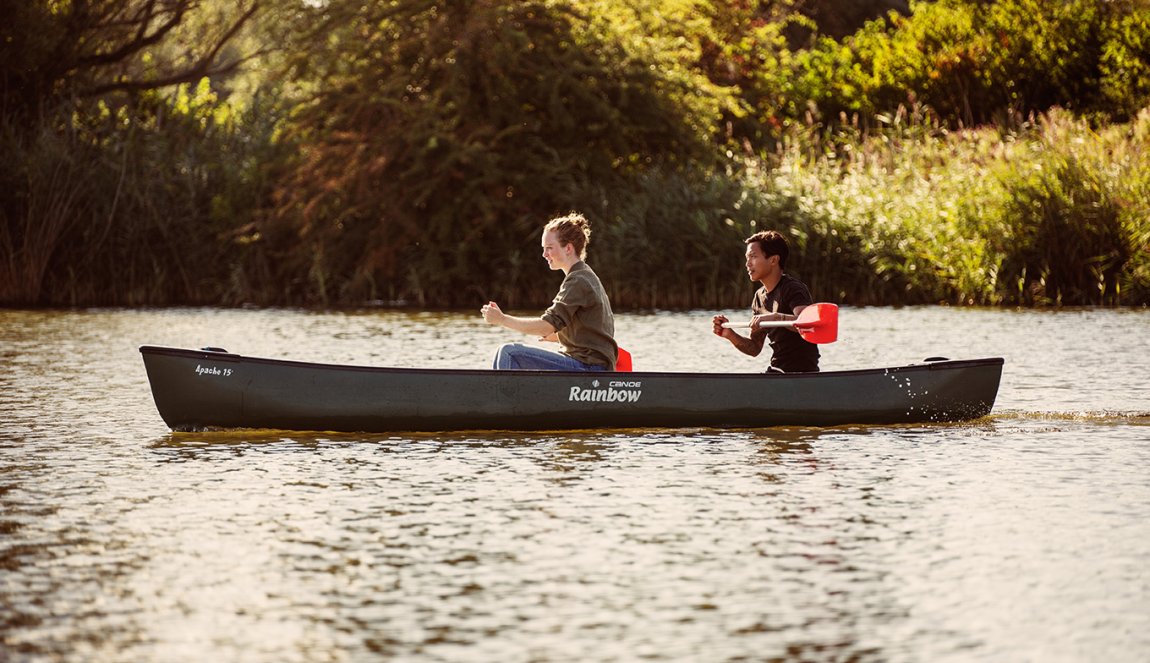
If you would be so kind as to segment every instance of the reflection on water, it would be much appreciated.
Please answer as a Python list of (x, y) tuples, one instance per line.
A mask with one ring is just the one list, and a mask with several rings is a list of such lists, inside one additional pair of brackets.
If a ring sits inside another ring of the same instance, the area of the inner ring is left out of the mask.
[[(582, 431), (559, 433), (349, 434), (266, 431), (169, 432), (154, 412), (137, 345), (217, 346), (246, 354), (359, 364), (484, 367), (494, 346), (512, 337), (468, 315), (440, 313), (179, 310), (0, 313), (0, 659), (16, 661), (350, 661), (380, 658), (439, 661), (784, 660), (806, 661), (1141, 660), (1150, 644), (1149, 408), (1141, 390), (1150, 368), (1144, 332), (1150, 315), (1125, 311), (1012, 312), (926, 308), (843, 310), (840, 342), (823, 352), (826, 365), (848, 368), (909, 363), (931, 355), (1007, 357), (1004, 383), (994, 415), (970, 423), (873, 427)], [(618, 326), (641, 369), (753, 371), (761, 367), (709, 337), (710, 312), (622, 315)], [(1106, 328), (1110, 352), (1082, 371), (1084, 350), (1070, 343), (1085, 327)]]

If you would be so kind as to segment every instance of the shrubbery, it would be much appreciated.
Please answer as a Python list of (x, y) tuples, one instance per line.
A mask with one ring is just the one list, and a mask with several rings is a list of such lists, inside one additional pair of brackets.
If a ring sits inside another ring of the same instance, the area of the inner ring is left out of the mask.
[(1147, 303), (1150, 246), (1150, 109), (1132, 122), (1096, 132), (1088, 122), (1057, 110), (1017, 127), (948, 131), (921, 115), (863, 136), (845, 129), (818, 150), (818, 141), (798, 132), (767, 181), (748, 188), (764, 192), (777, 210), (771, 217), (790, 229), (803, 253), (793, 264), (825, 298), (853, 303), (1056, 304)]
[[(615, 0), (411, 0), (353, 3), (179, 1), (156, 11), (178, 18), (180, 5), (201, 11), (188, 26), (152, 43), (132, 29), (103, 36), (69, 5), (38, 0), (14, 15), (18, 37), (2, 42), (0, 145), (9, 156), (0, 167), (0, 304), (225, 304), (358, 305), (372, 300), (451, 308), (496, 298), (510, 306), (539, 307), (555, 286), (539, 256), (538, 231), (549, 216), (578, 208), (594, 221), (591, 258), (619, 308), (728, 306), (745, 304), (751, 290), (742, 267), (742, 237), (762, 228), (779, 228), (795, 240), (791, 266), (824, 299), (853, 304), (1150, 304), (1150, 162), (1150, 60), (1150, 7), (1133, 0), (1029, 0), (913, 2), (836, 40), (789, 3), (664, 2), (653, 8)], [(133, 75), (162, 81), (219, 10), (245, 39), (212, 52), (241, 63), (240, 45), (278, 47), (237, 78), (232, 64), (184, 86), (134, 85)], [(88, 9), (119, 17), (132, 8), (101, 2)]]
[(270, 142), (271, 122), (255, 108), (242, 115), (217, 100), (205, 82), (196, 88), (181, 85), (173, 100), (145, 94), (133, 107), (102, 108), (78, 121), (70, 117), (47, 122), (33, 135), (8, 127), (3, 139), (9, 159), (3, 168), (10, 183), (0, 226), (0, 243), (5, 259), (0, 265), (0, 301), (12, 304), (88, 305), (180, 303), (241, 303), (269, 280), (260, 255), (251, 245), (253, 220), (268, 191), (266, 163), (279, 157), (280, 149)]

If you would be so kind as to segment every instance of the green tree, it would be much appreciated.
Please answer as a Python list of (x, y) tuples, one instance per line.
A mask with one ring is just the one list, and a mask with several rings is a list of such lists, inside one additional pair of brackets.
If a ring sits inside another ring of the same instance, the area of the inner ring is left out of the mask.
[(797, 109), (808, 99), (833, 123), (841, 114), (858, 116), (865, 126), (879, 113), (893, 113), (899, 105), (922, 102), (952, 124), (970, 126), (1043, 112), (1056, 105), (1104, 121), (1126, 121), (1150, 101), (1150, 61), (1144, 29), (1150, 21), (1150, 5), (1140, 0), (1067, 0), (1061, 3), (1038, 0), (940, 0), (936, 2), (911, 1), (909, 17), (893, 12), (885, 19), (872, 21), (854, 34), (839, 40), (824, 36), (795, 56), (793, 107)]
[[(223, 75), (235, 71), (246, 57), (228, 53), (226, 49), (261, 7), (256, 0), (242, 0), (225, 10), (201, 0), (75, 0), (69, 1), (33, 0), (29, 2), (5, 3), (8, 14), (0, 41), (0, 108), (6, 117), (30, 122), (62, 101), (74, 98), (98, 98), (110, 93), (151, 90)], [(210, 12), (213, 18), (199, 21), (196, 37), (180, 33), (179, 27), (193, 15)], [(166, 58), (159, 57), (160, 47), (179, 40), (184, 42)]]
[[(682, 63), (698, 56), (673, 31), (649, 34), (643, 13), (620, 3), (544, 0), (510, 3), (487, 0), (406, 0), (366, 3), (352, 11), (316, 10), (316, 30), (302, 37), (296, 69), (301, 85), (312, 93), (292, 117), (287, 135), (300, 145), (299, 157), (283, 174), (274, 212), (263, 229), (284, 270), (285, 298), (320, 302), (399, 298), (430, 305), (455, 305), (493, 296), (540, 295), (537, 232), (546, 217), (588, 202), (579, 197), (594, 185), (659, 167), (682, 168), (717, 163), (711, 136), (725, 100), (721, 91)], [(489, 293), (476, 276), (494, 273), (506, 293)]]
[[(7, 157), (0, 165), (0, 303), (34, 304), (203, 299), (216, 293), (201, 286), (205, 270), (190, 268), (197, 258), (216, 258), (219, 241), (204, 242), (201, 233), (213, 235), (220, 227), (211, 223), (212, 189), (226, 188), (224, 173), (244, 178), (254, 170), (248, 164), (225, 161), (236, 152), (222, 147), (238, 132), (235, 117), (210, 88), (210, 80), (236, 70), (245, 58), (233, 45), (261, 6), (255, 2), (226, 3), (195, 0), (76, 0), (69, 2), (39, 1), (7, 4), (0, 49), (0, 145)], [(222, 262), (206, 259), (203, 266)]]

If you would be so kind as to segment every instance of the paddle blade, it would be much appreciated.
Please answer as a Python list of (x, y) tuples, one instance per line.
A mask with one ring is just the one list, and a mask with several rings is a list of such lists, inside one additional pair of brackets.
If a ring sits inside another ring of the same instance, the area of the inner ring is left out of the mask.
[(621, 347), (619, 347), (617, 361), (615, 371), (618, 372), (632, 372), (632, 358), (630, 353)]
[(794, 328), (807, 342), (818, 344), (832, 343), (837, 340), (838, 316), (838, 306), (831, 303), (815, 303), (804, 308), (794, 322)]

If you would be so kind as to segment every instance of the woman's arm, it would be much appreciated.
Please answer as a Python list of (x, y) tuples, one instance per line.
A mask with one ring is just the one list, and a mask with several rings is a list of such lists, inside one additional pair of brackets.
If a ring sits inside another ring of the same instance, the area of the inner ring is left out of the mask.
[(491, 324), (505, 327), (522, 333), (545, 337), (556, 333), (556, 329), (551, 324), (540, 318), (532, 318), (513, 316), (503, 313), (496, 302), (490, 302), (480, 309), (485, 321)]

